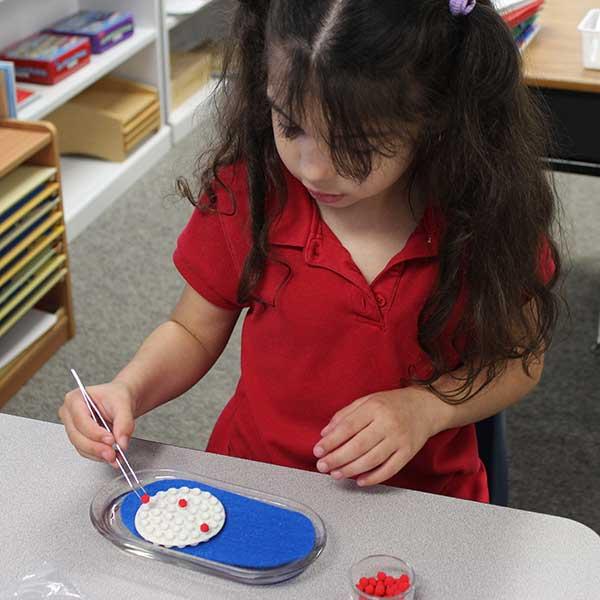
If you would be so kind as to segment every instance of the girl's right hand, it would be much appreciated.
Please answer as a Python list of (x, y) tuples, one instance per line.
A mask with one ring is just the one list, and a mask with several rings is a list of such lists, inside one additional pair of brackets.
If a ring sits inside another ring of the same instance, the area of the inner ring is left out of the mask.
[(116, 440), (125, 451), (134, 429), (135, 400), (128, 387), (122, 382), (114, 381), (111, 383), (99, 385), (88, 388), (89, 393), (98, 407), (107, 423), (112, 425), (113, 435), (97, 424), (90, 414), (79, 389), (75, 389), (66, 394), (63, 405), (59, 409), (58, 414), (65, 427), (69, 439), (80, 455), (93, 460), (110, 462), (117, 469), (116, 454), (112, 446)]

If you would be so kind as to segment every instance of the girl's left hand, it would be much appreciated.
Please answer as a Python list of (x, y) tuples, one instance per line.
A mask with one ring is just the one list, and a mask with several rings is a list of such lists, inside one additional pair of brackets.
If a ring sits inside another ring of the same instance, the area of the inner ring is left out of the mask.
[(321, 432), (322, 438), (315, 446), (314, 453), (318, 459), (317, 468), (321, 473), (330, 473), (334, 479), (350, 478), (361, 475), (356, 482), (361, 486), (375, 485), (389, 479), (404, 467), (424, 445), (429, 438), (441, 430), (435, 425), (437, 414), (443, 404), (438, 398), (426, 390), (413, 387), (376, 393), (360, 398), (336, 413), (329, 423)]

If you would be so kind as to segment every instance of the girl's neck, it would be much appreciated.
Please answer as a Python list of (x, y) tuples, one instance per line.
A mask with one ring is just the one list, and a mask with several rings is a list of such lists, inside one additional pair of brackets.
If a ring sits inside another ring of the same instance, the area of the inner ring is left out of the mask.
[(424, 211), (425, 205), (414, 185), (411, 191), (409, 204), (409, 188), (403, 180), (399, 181), (379, 195), (359, 201), (348, 207), (340, 208), (318, 205), (322, 217), (327, 224), (336, 228), (341, 228), (349, 234), (360, 235), (367, 233), (374, 234), (385, 234), (406, 228), (412, 223), (418, 223)]

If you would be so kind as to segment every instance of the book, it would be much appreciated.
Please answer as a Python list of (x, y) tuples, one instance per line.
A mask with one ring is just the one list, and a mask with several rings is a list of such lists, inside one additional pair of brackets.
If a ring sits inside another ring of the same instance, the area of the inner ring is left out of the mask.
[(519, 46), (522, 53), (537, 35), (541, 29), (541, 26), (538, 24), (533, 24), (526, 33), (526, 34), (521, 40)]
[(9, 61), (0, 61), (0, 118), (17, 118), (17, 112), (16, 87), (15, 78), (15, 71), (13, 63)]
[(515, 10), (526, 6), (532, 3), (533, 0), (492, 0), (493, 5), (500, 14), (504, 14), (512, 10)]
[(502, 15), (504, 20), (510, 28), (513, 28), (520, 23), (537, 14), (540, 10), (545, 0), (534, 0), (526, 6), (513, 10)]

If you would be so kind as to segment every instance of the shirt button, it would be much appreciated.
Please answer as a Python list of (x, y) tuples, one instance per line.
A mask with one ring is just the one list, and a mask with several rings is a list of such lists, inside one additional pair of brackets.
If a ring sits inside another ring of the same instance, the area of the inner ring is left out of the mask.
[(375, 299), (377, 303), (380, 307), (384, 307), (386, 304), (386, 300), (384, 296), (378, 293), (375, 295)]

